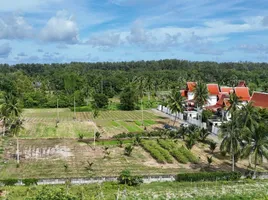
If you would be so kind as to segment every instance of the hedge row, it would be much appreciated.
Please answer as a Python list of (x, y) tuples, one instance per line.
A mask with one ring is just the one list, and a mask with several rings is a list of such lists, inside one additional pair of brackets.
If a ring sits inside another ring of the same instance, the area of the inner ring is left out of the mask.
[[(0, 180), (0, 184), (3, 184), (5, 186), (13, 186), (18, 183), (18, 179), (7, 179), (3, 180)], [(33, 179), (24, 179), (23, 178), (22, 183), (27, 186), (33, 185), (37, 185), (38, 179), (31, 178)]]
[(193, 182), (198, 181), (230, 181), (239, 180), (241, 177), (241, 173), (239, 172), (200, 172), (198, 173), (190, 173), (178, 174), (176, 177), (176, 181), (182, 182), (185, 181), (189, 181)]
[(169, 140), (157, 139), (159, 140), (157, 140), (160, 145), (161, 146), (169, 151), (172, 156), (179, 162), (185, 164), (189, 162), (193, 163), (197, 163), (198, 161), (198, 160), (192, 153), (192, 152), (187, 149), (183, 146), (179, 148), (173, 141)]
[(173, 163), (173, 160), (171, 156), (168, 151), (160, 147), (155, 141), (143, 140), (141, 142), (141, 146), (147, 151), (149, 152), (154, 159), (156, 159), (157, 162), (161, 163), (165, 163), (165, 162), (169, 163)]

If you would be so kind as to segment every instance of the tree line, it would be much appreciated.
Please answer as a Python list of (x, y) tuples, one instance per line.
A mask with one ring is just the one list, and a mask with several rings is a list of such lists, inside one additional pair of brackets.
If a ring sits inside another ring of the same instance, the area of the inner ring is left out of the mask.
[(73, 99), (75, 98), (77, 106), (89, 105), (89, 101), (96, 93), (103, 94), (109, 98), (121, 95), (123, 90), (127, 90), (138, 78), (142, 77), (143, 81), (143, 91), (150, 95), (155, 95), (158, 91), (162, 91), (185, 88), (186, 81), (196, 81), (201, 80), (207, 83), (215, 82), (221, 85), (235, 86), (239, 80), (246, 80), (251, 91), (257, 90), (268, 92), (268, 63), (253, 63), (249, 62), (229, 63), (203, 62), (193, 62), (182, 60), (170, 60), (127, 62), (119, 62), (77, 63), (76, 62), (65, 64), (20, 64), (14, 65), (0, 64), (0, 91), (11, 91), (16, 96), (20, 97), (21, 101), (25, 107), (56, 107), (57, 98), (59, 101), (59, 107), (69, 107), (73, 106)]

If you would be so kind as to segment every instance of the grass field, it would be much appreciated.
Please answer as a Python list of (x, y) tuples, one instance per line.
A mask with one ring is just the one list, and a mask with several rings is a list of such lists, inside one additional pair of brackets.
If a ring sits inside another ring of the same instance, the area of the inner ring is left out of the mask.
[[(142, 132), (144, 128), (141, 119), (142, 115), (141, 111), (100, 111), (99, 115), (95, 120), (93, 117), (91, 112), (76, 112), (76, 120), (73, 120), (74, 115), (75, 114), (68, 109), (64, 109), (60, 108), (62, 109), (58, 109), (59, 115), (59, 121), (58, 128), (55, 127), (57, 118), (57, 109), (25, 109), (23, 113), (25, 131), (24, 129), (21, 133), (20, 136), (24, 138), (73, 138), (78, 137), (80, 132), (84, 133), (85, 137), (92, 137), (95, 122), (99, 130), (102, 134), (102, 138), (106, 137), (110, 137), (116, 134), (124, 132)], [(143, 124), (147, 128), (151, 129), (158, 126), (163, 126), (162, 124), (168, 122), (168, 119), (158, 116), (150, 110), (145, 110), (143, 114), (144, 120)]]
[[(96, 184), (77, 186), (71, 186), (68, 188), (68, 192), (74, 195), (80, 199), (89, 199), (96, 200), (94, 199), (112, 200), (116, 199), (121, 200), (125, 199), (132, 200), (149, 200), (153, 199), (157, 200), (172, 199), (179, 199), (188, 200), (192, 199), (203, 200), (234, 200), (238, 199), (243, 200), (266, 200), (268, 197), (268, 182), (258, 180), (256, 181), (248, 180), (237, 182), (203, 182), (191, 183), (183, 182), (185, 183), (173, 182), (158, 182), (147, 184), (143, 184), (137, 187), (132, 187), (116, 184), (118, 183), (110, 183)], [(0, 188), (6, 195), (4, 199), (21, 200), (35, 196), (40, 191), (45, 187), (39, 186), (26, 187), (22, 186), (16, 187), (4, 187)], [(67, 192), (66, 186), (62, 185), (63, 186), (46, 186), (46, 190), (56, 190), (62, 188), (63, 192)]]

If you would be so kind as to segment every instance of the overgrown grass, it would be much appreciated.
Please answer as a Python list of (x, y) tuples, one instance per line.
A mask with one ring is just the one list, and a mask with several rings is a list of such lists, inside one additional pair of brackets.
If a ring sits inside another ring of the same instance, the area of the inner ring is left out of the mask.
[[(188, 200), (192, 199), (203, 200), (238, 200), (236, 199), (245, 200), (251, 200), (253, 199), (264, 200), (268, 198), (267, 190), (268, 190), (268, 181), (260, 181), (225, 182), (207, 182), (189, 183), (167, 182), (158, 182), (147, 184), (143, 184), (138, 187), (131, 187), (123, 185), (119, 185), (116, 183), (108, 183), (84, 185), (73, 185), (67, 188), (65, 185), (51, 186), (45, 186), (49, 192), (55, 188), (62, 188), (63, 192), (67, 192), (74, 195), (80, 199), (105, 199), (103, 200), (116, 199), (121, 200), (125, 199), (132, 200), (136, 199), (149, 200), (153, 199), (157, 200), (170, 199), (179, 199)], [(33, 186), (29, 187), (21, 186), (14, 186), (10, 187), (1, 187), (0, 189), (7, 192), (7, 196), (1, 199), (23, 200), (35, 197), (38, 192), (43, 189), (44, 186)]]

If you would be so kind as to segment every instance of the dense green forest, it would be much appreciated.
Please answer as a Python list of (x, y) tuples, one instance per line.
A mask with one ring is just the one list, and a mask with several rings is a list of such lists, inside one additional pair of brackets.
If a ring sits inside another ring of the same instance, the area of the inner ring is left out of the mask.
[[(160, 60), (157, 61), (119, 62), (80, 63), (56, 64), (20, 64), (14, 65), (0, 64), (0, 90), (6, 92), (12, 91), (13, 95), (20, 97), (24, 107), (56, 107), (57, 99), (59, 100), (59, 107), (69, 107), (73, 106), (73, 100), (75, 96), (76, 106), (86, 105), (90, 102), (86, 101), (94, 96), (101, 101), (106, 101), (105, 96), (110, 98), (121, 95), (123, 89), (129, 90), (128, 86), (135, 82), (140, 82), (138, 89), (137, 96), (140, 96), (140, 91), (144, 91), (144, 94), (155, 96), (158, 91), (166, 91), (175, 88), (181, 89), (185, 87), (186, 81), (195, 81), (202, 80), (203, 82), (210, 83), (214, 82), (223, 85), (235, 86), (239, 80), (245, 80), (250, 88), (251, 92), (255, 90), (268, 92), (268, 63), (262, 63), (243, 62), (235, 63), (197, 62), (193, 62), (182, 60)], [(104, 94), (102, 96), (95, 94)]]

